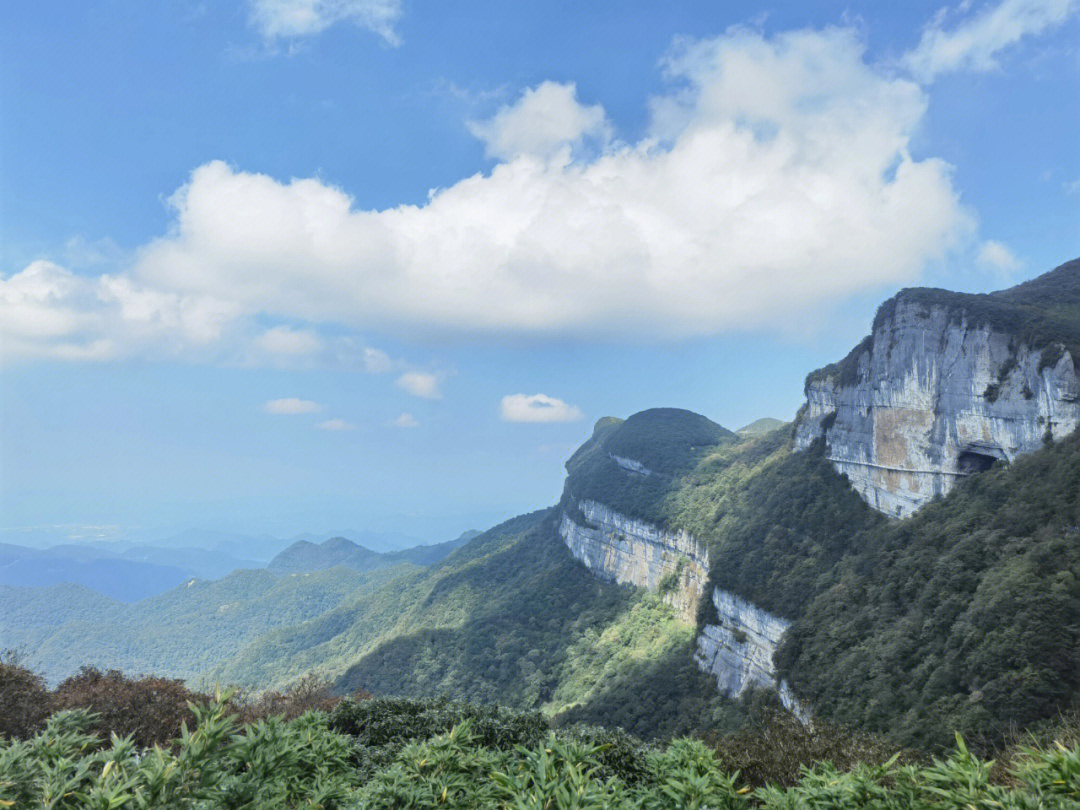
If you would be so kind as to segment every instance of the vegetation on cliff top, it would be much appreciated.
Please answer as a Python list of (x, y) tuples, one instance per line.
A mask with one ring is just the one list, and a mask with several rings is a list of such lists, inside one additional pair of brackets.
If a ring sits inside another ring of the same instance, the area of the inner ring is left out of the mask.
[[(893, 316), (899, 303), (945, 308), (952, 322), (966, 321), (970, 328), (989, 327), (995, 331), (1014, 337), (1016, 345), (1043, 352), (1040, 362), (1042, 368), (1056, 365), (1065, 350), (1070, 353), (1075, 367), (1080, 371), (1080, 258), (1066, 263), (1034, 279), (1011, 288), (987, 294), (965, 294), (934, 288), (907, 288), (883, 303), (878, 309), (873, 324), (873, 333), (878, 332)], [(841, 360), (810, 373), (806, 379), (806, 386), (831, 377), (842, 387), (857, 383), (860, 358), (874, 346), (872, 333)]]

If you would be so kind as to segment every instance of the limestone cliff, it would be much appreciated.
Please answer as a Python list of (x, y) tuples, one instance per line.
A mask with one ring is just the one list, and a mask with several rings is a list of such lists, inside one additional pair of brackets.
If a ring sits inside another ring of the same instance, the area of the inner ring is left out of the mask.
[(564, 512), (560, 526), (560, 534), (573, 555), (600, 578), (615, 582), (632, 584), (655, 591), (662, 588), (664, 600), (673, 606), (687, 622), (695, 622), (699, 604), (707, 586), (708, 574), (708, 556), (704, 548), (685, 532), (670, 533), (645, 522), (628, 518), (592, 501), (582, 501), (577, 508), (589, 525), (580, 525)]
[(719, 624), (704, 626), (697, 639), (696, 661), (700, 667), (716, 676), (719, 691), (732, 696), (740, 696), (748, 687), (775, 688), (784, 706), (801, 719), (806, 720), (810, 715), (794, 696), (786, 682), (778, 679), (773, 663), (773, 657), (783, 634), (791, 624), (726, 591), (714, 589), (712, 597), (719, 619)]
[(796, 430), (796, 446), (803, 449), (824, 436), (828, 458), (872, 507), (892, 516), (907, 517), (934, 497), (947, 493), (959, 478), (985, 469), (996, 461), (1009, 462), (1075, 430), (1080, 422), (1080, 382), (1074, 360), (1076, 331), (1080, 331), (1080, 301), (1072, 300), (1080, 286), (1080, 262), (1072, 262), (1026, 285), (986, 296), (968, 296), (933, 290), (905, 290), (881, 308), (870, 337), (840, 363), (809, 375), (806, 386), (807, 403)]
[[(685, 621), (694, 623), (700, 602), (707, 590), (709, 563), (707, 549), (686, 532), (669, 532), (647, 522), (626, 517), (597, 502), (586, 500), (577, 504), (577, 510), (589, 525), (581, 525), (564, 509), (558, 531), (571, 552), (597, 576), (608, 581), (631, 584), (661, 592), (664, 600), (676, 608)], [(786, 706), (804, 720), (808, 715), (784, 682), (778, 681), (772, 657), (789, 623), (725, 591), (714, 588), (711, 597), (719, 618), (719, 624), (706, 624), (698, 636), (695, 657), (698, 666), (716, 677), (719, 691), (733, 697), (740, 696), (748, 687), (775, 688)]]

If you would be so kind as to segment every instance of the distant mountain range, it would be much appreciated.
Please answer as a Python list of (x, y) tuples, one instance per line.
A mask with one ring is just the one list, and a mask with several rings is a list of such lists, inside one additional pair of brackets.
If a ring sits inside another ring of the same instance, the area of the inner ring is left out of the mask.
[(470, 530), (451, 541), (428, 545), (420, 545), (399, 551), (377, 552), (343, 537), (334, 537), (317, 544), (301, 539), (280, 553), (269, 563), (268, 568), (273, 571), (294, 573), (321, 570), (343, 565), (361, 571), (404, 563), (419, 565), (430, 565), (443, 559), (457, 548), (479, 535), (480, 531)]
[[(268, 567), (282, 573), (310, 572), (342, 565), (361, 571), (407, 563), (425, 566), (438, 561), (479, 532), (467, 532), (453, 541), (389, 551), (375, 551), (343, 537), (324, 538), (313, 534), (291, 542), (267, 536), (255, 537), (191, 529), (162, 541), (160, 545), (133, 545), (117, 543), (62, 544), (44, 550), (0, 542), (0, 584), (30, 588), (66, 584), (78, 585), (120, 602), (137, 602), (193, 580), (217, 580), (237, 570)], [(358, 532), (358, 536), (371, 540), (385, 548), (387, 544), (416, 540), (405, 535)]]
[(36, 587), (67, 583), (83, 586), (120, 601), (134, 602), (170, 589), (192, 578), (216, 579), (238, 569), (263, 567), (259, 561), (234, 557), (226, 553), (191, 547), (164, 548), (149, 546), (139, 546), (117, 553), (106, 551), (101, 546), (67, 545), (39, 550), (11, 544), (0, 544), (0, 584), (29, 587)]

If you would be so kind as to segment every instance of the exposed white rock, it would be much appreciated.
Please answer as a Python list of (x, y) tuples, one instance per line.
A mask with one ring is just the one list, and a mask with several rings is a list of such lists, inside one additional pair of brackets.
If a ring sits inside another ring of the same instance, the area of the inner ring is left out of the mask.
[(610, 453), (609, 456), (619, 467), (628, 471), (637, 473), (646, 476), (651, 475), (652, 471), (646, 467), (639, 461), (619, 456)]
[(809, 717), (808, 712), (794, 696), (786, 682), (779, 680), (773, 662), (773, 657), (783, 634), (791, 624), (726, 591), (714, 589), (712, 598), (721, 622), (717, 625), (705, 625), (698, 637), (695, 659), (700, 667), (716, 676), (719, 691), (734, 697), (751, 687), (775, 689), (785, 707), (805, 722)]
[[(586, 500), (579, 503), (577, 507), (591, 526), (581, 526), (564, 512), (560, 526), (560, 534), (573, 555), (600, 578), (656, 590), (667, 575), (679, 572), (677, 584), (662, 597), (677, 609), (684, 620), (694, 623), (700, 601), (707, 588), (709, 561), (706, 548), (686, 532), (668, 532), (650, 523), (626, 517), (598, 503)], [(776, 689), (784, 706), (805, 721), (809, 715), (785, 683), (777, 679), (773, 659), (776, 648), (789, 623), (726, 591), (713, 589), (712, 598), (720, 618), (720, 625), (705, 625), (697, 639), (695, 660), (699, 667), (717, 677), (718, 691), (733, 697), (740, 695), (750, 686)]]
[(581, 526), (564, 513), (560, 527), (560, 534), (573, 555), (602, 579), (657, 590), (665, 576), (678, 574), (678, 580), (662, 597), (689, 622), (695, 622), (699, 603), (707, 587), (709, 565), (707, 551), (687, 532), (667, 532), (649, 523), (626, 517), (596, 502), (584, 500), (577, 507), (591, 526)]
[(1006, 334), (952, 319), (946, 308), (899, 299), (890, 316), (876, 327), (871, 344), (858, 358), (856, 381), (842, 387), (834, 377), (814, 380), (807, 386), (807, 409), (797, 428), (796, 446), (802, 450), (824, 434), (830, 460), (871, 506), (891, 516), (906, 517), (936, 496), (946, 494), (958, 480), (998, 459), (1009, 461), (1041, 447), (1046, 438), (1059, 439), (1080, 426), (1080, 382), (1068, 351), (1054, 365), (1040, 368), (1042, 356)]

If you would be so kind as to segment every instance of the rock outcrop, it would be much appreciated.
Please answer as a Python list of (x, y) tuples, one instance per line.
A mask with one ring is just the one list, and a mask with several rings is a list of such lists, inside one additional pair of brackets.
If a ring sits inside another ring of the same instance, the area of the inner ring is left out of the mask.
[(828, 458), (871, 506), (891, 516), (907, 517), (930, 500), (949, 491), (959, 478), (983, 470), (998, 460), (1009, 462), (1075, 430), (1080, 422), (1080, 382), (1071, 354), (1060, 343), (1033, 349), (1016, 336), (975, 321), (962, 310), (946, 303), (928, 303), (925, 296), (901, 294), (881, 311), (872, 335), (841, 363), (810, 375), (806, 387), (807, 403), (796, 431), (796, 446), (803, 450), (824, 436)]
[[(699, 603), (707, 591), (709, 563), (707, 549), (686, 532), (669, 532), (649, 523), (624, 516), (596, 502), (586, 500), (577, 504), (577, 509), (590, 525), (582, 526), (564, 511), (559, 531), (570, 552), (597, 576), (608, 581), (631, 584), (661, 592), (663, 599), (677, 609), (685, 622), (695, 622)], [(726, 591), (713, 589), (711, 596), (721, 623), (705, 625), (698, 637), (695, 659), (699, 667), (716, 676), (718, 690), (735, 698), (752, 686), (776, 689), (784, 705), (804, 720), (808, 715), (784, 682), (778, 681), (772, 657), (789, 623)]]
[(573, 555), (601, 579), (663, 591), (663, 599), (674, 607), (687, 622), (695, 622), (700, 602), (707, 588), (708, 572), (708, 555), (704, 548), (686, 532), (671, 533), (645, 522), (625, 517), (601, 504), (586, 500), (578, 503), (578, 509), (589, 525), (580, 525), (564, 512), (560, 527), (560, 534)]
[(714, 589), (712, 598), (719, 617), (719, 625), (704, 625), (697, 639), (696, 661), (700, 667), (716, 676), (719, 691), (732, 696), (739, 696), (749, 687), (776, 689), (784, 706), (802, 720), (808, 719), (808, 713), (795, 697), (786, 683), (778, 679), (773, 663), (773, 656), (783, 635), (790, 623), (765, 611), (727, 591)]
[(653, 473), (639, 461), (612, 454), (608, 456), (622, 469), (640, 474), (647, 477)]

